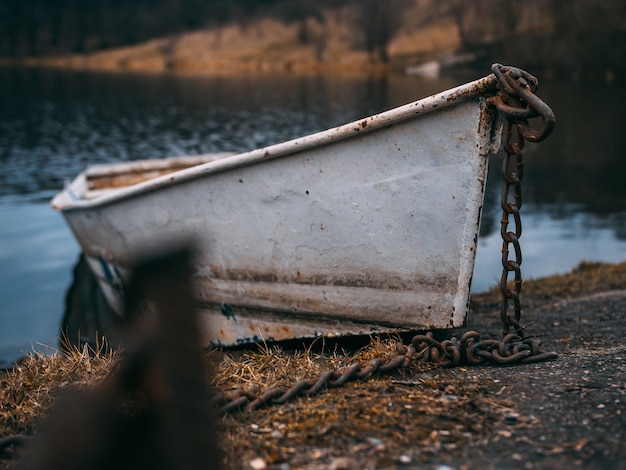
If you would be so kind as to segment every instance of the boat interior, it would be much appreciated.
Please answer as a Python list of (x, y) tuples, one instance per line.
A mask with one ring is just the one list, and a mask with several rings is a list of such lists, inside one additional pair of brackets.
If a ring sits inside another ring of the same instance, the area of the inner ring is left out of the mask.
[(93, 196), (97, 193), (129, 186), (158, 177), (229, 156), (234, 154), (225, 152), (192, 156), (173, 157), (161, 159), (144, 160), (102, 165), (94, 165), (88, 168), (85, 173), (87, 191)]

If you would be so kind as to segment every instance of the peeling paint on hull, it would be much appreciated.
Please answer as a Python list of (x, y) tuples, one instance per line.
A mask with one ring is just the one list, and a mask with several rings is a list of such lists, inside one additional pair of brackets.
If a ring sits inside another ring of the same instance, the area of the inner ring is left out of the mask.
[(466, 320), (488, 158), (499, 147), (500, 119), (485, 105), (485, 98), (495, 93), (495, 78), (490, 76), (428, 98), (333, 129), (243, 154), (198, 160), (115, 164), (85, 170), (51, 204), (62, 212), (82, 248), (112, 307), (120, 310), (120, 283), (136, 254), (169, 239), (193, 238), (201, 244), (196, 264), (196, 288), (207, 340), (227, 345), (251, 341), (330, 335), (357, 334), (404, 329), (461, 327)]

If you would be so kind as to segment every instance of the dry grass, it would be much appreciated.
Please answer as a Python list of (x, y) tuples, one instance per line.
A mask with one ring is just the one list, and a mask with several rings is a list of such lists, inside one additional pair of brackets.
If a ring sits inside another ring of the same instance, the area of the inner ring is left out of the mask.
[[(46, 354), (35, 351), (12, 370), (0, 373), (0, 436), (21, 433), (35, 433), (37, 422), (42, 418), (53, 403), (56, 396), (67, 386), (88, 387), (98, 383), (114, 368), (120, 356), (117, 352), (105, 351), (104, 347), (95, 352), (86, 346), (79, 350), (73, 347), (67, 355), (62, 353)], [(275, 346), (260, 345), (257, 349), (237, 353), (210, 353), (207, 358), (207, 368), (217, 391), (241, 388), (260, 391), (273, 386), (288, 385), (302, 378), (316, 378), (324, 370), (338, 370), (354, 362), (364, 363), (374, 357), (383, 357), (391, 353), (394, 347), (391, 341), (373, 340), (371, 346), (363, 349), (355, 354), (336, 350), (329, 352), (313, 352), (314, 343), (307, 349), (287, 352)], [(216, 354), (220, 356), (218, 364), (214, 364)]]
[[(340, 389), (324, 390), (315, 396), (299, 398), (279, 407), (269, 407), (254, 411), (245, 411), (224, 417), (221, 423), (224, 449), (227, 457), (228, 468), (246, 468), (256, 458), (269, 465), (287, 461), (296, 467), (316, 461), (319, 465), (356, 465), (350, 461), (344, 462), (345, 456), (357, 452), (383, 463), (394, 456), (402, 456), (404, 447), (429, 449), (424, 457), (443, 448), (453, 448), (490, 426), (485, 423), (507, 410), (489, 405), (483, 389), (476, 384), (452, 385), (430, 373), (434, 366), (416, 364), (393, 375), (376, 376), (365, 382), (351, 383)], [(86, 349), (72, 351), (67, 355), (46, 355), (34, 353), (13, 370), (0, 375), (0, 437), (19, 433), (36, 434), (38, 425), (60, 392), (67, 386), (88, 387), (97, 384), (114, 368), (119, 356), (114, 353), (95, 352)], [(388, 357), (396, 347), (393, 340), (372, 339), (371, 344), (353, 353), (334, 348), (325, 352), (322, 344), (315, 343), (304, 349), (289, 352), (265, 345), (237, 354), (221, 352), (218, 363), (214, 364), (216, 353), (208, 354), (207, 367), (217, 390), (240, 388), (259, 391), (277, 385), (289, 385), (301, 378), (317, 378), (324, 370), (339, 370), (353, 363), (363, 364), (375, 357)], [(466, 416), (462, 421), (451, 417), (455, 414)]]
[[(530, 306), (544, 301), (579, 297), (619, 289), (626, 289), (626, 262), (611, 264), (583, 261), (575, 268), (571, 272), (539, 279), (528, 279), (523, 281), (522, 298), (524, 304)], [(500, 292), (498, 285), (487, 292), (472, 296), (472, 303), (477, 306), (489, 304), (495, 304), (499, 302)]]
[(69, 385), (78, 386), (91, 386), (108, 373), (116, 362), (118, 354), (114, 352), (104, 352), (104, 348), (94, 352), (86, 346), (81, 350), (74, 349), (66, 355), (57, 353), (49, 355), (38, 352), (34, 352), (26, 358), (14, 369), (0, 374), (0, 436), (21, 433), (29, 434), (33, 432), (37, 424), (49, 409), (60, 390)]
[(335, 347), (332, 351), (324, 351), (323, 338), (302, 349), (287, 352), (276, 346), (260, 345), (257, 349), (246, 351), (238, 357), (226, 354), (221, 359), (214, 381), (215, 387), (219, 390), (225, 390), (234, 388), (257, 389), (263, 389), (274, 386), (288, 386), (297, 380), (317, 378), (323, 371), (342, 369), (354, 363), (365, 363), (373, 357), (385, 357), (392, 353), (395, 347), (395, 343), (372, 338), (371, 344), (353, 354)]

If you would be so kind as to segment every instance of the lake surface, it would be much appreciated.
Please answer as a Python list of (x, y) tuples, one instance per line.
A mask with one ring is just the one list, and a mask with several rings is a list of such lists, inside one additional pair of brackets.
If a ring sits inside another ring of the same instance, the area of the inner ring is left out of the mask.
[[(69, 180), (90, 164), (222, 151), (244, 151), (298, 137), (394, 107), (488, 74), (466, 72), (431, 80), (414, 77), (305, 76), (257, 75), (233, 77), (197, 77), (174, 75), (106, 74), (30, 69), (0, 68), (0, 329), (0, 362), (13, 360), (32, 348), (57, 348), (57, 334), (64, 307), (64, 298), (80, 250), (60, 215), (49, 208), (49, 199)], [(543, 144), (526, 145), (525, 162), (522, 250), (524, 255), (523, 276), (529, 278), (569, 271), (583, 260), (616, 262), (626, 259), (626, 176), (620, 104), (626, 101), (625, 84), (577, 83), (542, 80), (538, 94), (555, 110), (558, 124), (553, 135)], [(500, 194), (499, 160), (491, 163), (472, 291), (482, 291), (497, 284), (500, 274), (499, 198)]]

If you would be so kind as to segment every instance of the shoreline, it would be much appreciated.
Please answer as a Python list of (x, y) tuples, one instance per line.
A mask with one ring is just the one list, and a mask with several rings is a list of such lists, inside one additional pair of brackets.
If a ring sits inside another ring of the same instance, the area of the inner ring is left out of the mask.
[(239, 62), (229, 65), (219, 64), (203, 67), (198, 65), (189, 67), (146, 66), (136, 65), (130, 67), (126, 66), (107, 66), (91, 65), (88, 58), (60, 57), (53, 58), (24, 58), (14, 59), (0, 58), (0, 67), (14, 67), (51, 69), (90, 73), (106, 73), (119, 74), (132, 73), (152, 75), (167, 74), (198, 76), (216, 76), (282, 74), (293, 75), (356, 75), (375, 76), (391, 74), (405, 74), (405, 70), (401, 67), (393, 66), (386, 64), (366, 64), (362, 66), (321, 63), (305, 63), (296, 65), (285, 63)]
[[(626, 33), (619, 8), (607, 5), (597, 10), (596, 15), (610, 15), (610, 21), (600, 21), (602, 16), (589, 17), (586, 8), (562, 11), (538, 1), (522, 5), (496, 8), (487, 16), (484, 5), (455, 4), (448, 8), (434, 9), (436, 1), (407, 3), (389, 17), (381, 18), (377, 28), (386, 27), (386, 31), (378, 31), (375, 24), (362, 21), (363, 7), (355, 3), (313, 8), (309, 13), (294, 16), (258, 14), (248, 18), (234, 16), (223, 22), (201, 22), (193, 28), (161, 29), (150, 34), (131, 35), (124, 40), (101, 31), (87, 32), (80, 37), (69, 28), (65, 35), (66, 42), (51, 42), (45, 21), (39, 23), (39, 36), (32, 36), (38, 29), (15, 35), (13, 47), (5, 46), (0, 64), (28, 65), (97, 71), (181, 72), (199, 74), (257, 73), (267, 71), (286, 73), (395, 73), (414, 67), (419, 73), (430, 74), (440, 66), (451, 66), (473, 54), (475, 59), (492, 61), (550, 74), (562, 74), (575, 80), (589, 79), (610, 82), (625, 79), (625, 67), (621, 51), (626, 43)], [(115, 10), (109, 10), (109, 22), (116, 18)], [(103, 21), (93, 10), (94, 22)], [(504, 22), (497, 14), (507, 17)]]
[[(222, 445), (230, 468), (249, 468), (249, 462), (260, 458), (267, 467), (298, 468), (307, 461), (325, 465), (351, 458), (348, 468), (362, 468), (373, 455), (395, 462), (403, 455), (404, 463), (482, 466), (489, 462), (495, 468), (504, 468), (516, 462), (516, 456), (502, 450), (513, 445), (539, 468), (583, 462), (583, 468), (598, 468), (599, 464), (626, 462), (626, 448), (612, 445), (611, 434), (619, 441), (619, 428), (623, 433), (626, 415), (616, 411), (613, 404), (626, 401), (626, 366), (621, 358), (626, 350), (618, 341), (626, 325), (626, 262), (611, 264), (586, 262), (567, 274), (526, 281), (522, 291), (523, 323), (543, 339), (542, 349), (558, 352), (556, 361), (500, 367), (488, 365), (443, 369), (431, 364), (417, 364), (400, 373), (378, 375), (312, 396), (222, 418), (219, 422)], [(91, 387), (100, 382), (116, 364), (117, 356), (113, 353), (89, 354), (85, 351), (72, 351), (68, 357), (35, 355), (22, 362), (13, 370), (0, 372), (0, 439), (15, 434), (36, 434), (40, 421), (60, 391), (68, 386)], [(255, 350), (223, 351), (211, 360), (215, 389), (250, 388), (251, 382), (263, 389), (277, 382), (287, 382), (328, 369), (341, 369), (351, 364), (389, 355), (394, 345), (375, 338), (367, 348), (316, 352), (312, 344), (305, 350), (288, 351), (269, 345)], [(499, 335), (498, 288), (472, 296), (472, 314), (469, 327), (490, 336)], [(573, 428), (568, 423), (590, 420), (590, 425)], [(11, 460), (0, 459), (0, 469), (10, 468)], [(401, 425), (407, 432), (401, 437), (392, 430)], [(259, 429), (268, 429), (265, 440), (258, 440)], [(542, 454), (535, 449), (553, 449)], [(422, 426), (428, 430), (421, 438)], [(594, 393), (585, 393), (590, 386)]]
[(261, 19), (248, 26), (233, 24), (154, 39), (138, 44), (80, 54), (65, 54), (60, 56), (0, 58), (0, 64), (52, 67), (91, 71), (146, 72), (168, 72), (202, 74), (261, 73), (266, 72), (295, 73), (380, 73), (402, 72), (411, 65), (437, 59), (446, 54), (453, 54), (460, 48), (460, 38), (455, 25), (449, 21), (419, 29), (402, 30), (388, 44), (388, 62), (377, 61), (367, 52), (355, 46), (349, 22), (338, 13), (327, 12), (323, 25), (312, 19), (307, 22), (309, 38), (306, 42), (298, 41), (299, 24), (287, 24), (275, 19)]

